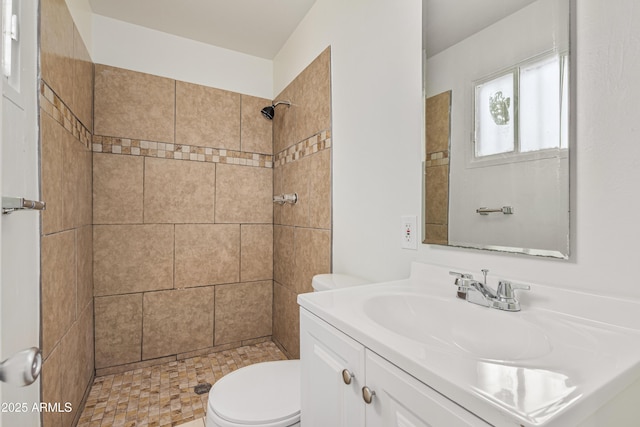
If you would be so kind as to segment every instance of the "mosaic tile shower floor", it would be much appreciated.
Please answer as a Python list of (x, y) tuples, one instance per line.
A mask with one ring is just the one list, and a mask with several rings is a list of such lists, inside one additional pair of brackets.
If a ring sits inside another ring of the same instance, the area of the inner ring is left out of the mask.
[(95, 378), (94, 382), (79, 421), (78, 427), (147, 427), (177, 426), (204, 417), (207, 405), (208, 393), (197, 395), (193, 388), (198, 384), (207, 382), (213, 384), (224, 375), (239, 368), (260, 362), (276, 360), (285, 360), (286, 356), (271, 341), (167, 363), (160, 365)]

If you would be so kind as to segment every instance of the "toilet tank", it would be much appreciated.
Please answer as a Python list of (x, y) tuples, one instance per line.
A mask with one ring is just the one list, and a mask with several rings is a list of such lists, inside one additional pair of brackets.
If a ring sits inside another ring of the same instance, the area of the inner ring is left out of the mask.
[(342, 274), (336, 274), (332, 273), (330, 274), (323, 274), (315, 275), (312, 280), (312, 286), (315, 292), (336, 289), (372, 283), (369, 281), (359, 277)]

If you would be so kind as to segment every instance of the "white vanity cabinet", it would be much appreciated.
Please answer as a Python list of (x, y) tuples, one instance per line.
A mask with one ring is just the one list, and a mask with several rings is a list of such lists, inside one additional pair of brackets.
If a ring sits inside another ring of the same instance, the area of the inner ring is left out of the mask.
[[(301, 404), (301, 419), (303, 427), (385, 427), (442, 426), (446, 427), (467, 426), (489, 426), (485, 422), (443, 396), (321, 319), (305, 310), (301, 309)], [(364, 388), (374, 393), (370, 403), (366, 403)]]

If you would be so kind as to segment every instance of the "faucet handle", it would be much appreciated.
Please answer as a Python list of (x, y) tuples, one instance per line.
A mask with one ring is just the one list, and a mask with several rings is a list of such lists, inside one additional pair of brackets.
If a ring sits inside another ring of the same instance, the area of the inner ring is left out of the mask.
[(452, 271), (450, 271), (449, 274), (456, 277), (454, 284), (457, 286), (462, 287), (467, 287), (468, 285), (467, 281), (472, 280), (473, 280), (473, 276), (470, 274), (461, 273)]
[(456, 277), (455, 282), (454, 280), (454, 285), (458, 287), (457, 294), (456, 294), (458, 298), (466, 300), (467, 294), (470, 287), (470, 283), (473, 282), (473, 276), (470, 274), (461, 273), (452, 271), (450, 271), (449, 274)]
[(499, 281), (496, 294), (498, 298), (505, 299), (515, 299), (514, 289), (525, 290), (530, 290), (530, 285), (514, 284), (508, 281)]
[(481, 269), (481, 271), (483, 274), (483, 283), (486, 287), (487, 281), (487, 275), (489, 271), (488, 269)]

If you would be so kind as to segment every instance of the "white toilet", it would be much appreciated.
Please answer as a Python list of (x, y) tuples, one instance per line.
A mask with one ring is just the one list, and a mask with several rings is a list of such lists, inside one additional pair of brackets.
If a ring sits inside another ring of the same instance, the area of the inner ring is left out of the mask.
[[(224, 376), (210, 389), (206, 419), (206, 427), (291, 427), (300, 425), (300, 360), (286, 360), (260, 363), (241, 368)], [(314, 291), (322, 291), (365, 284), (370, 282), (360, 278), (339, 274), (323, 274), (314, 276), (312, 284)]]

